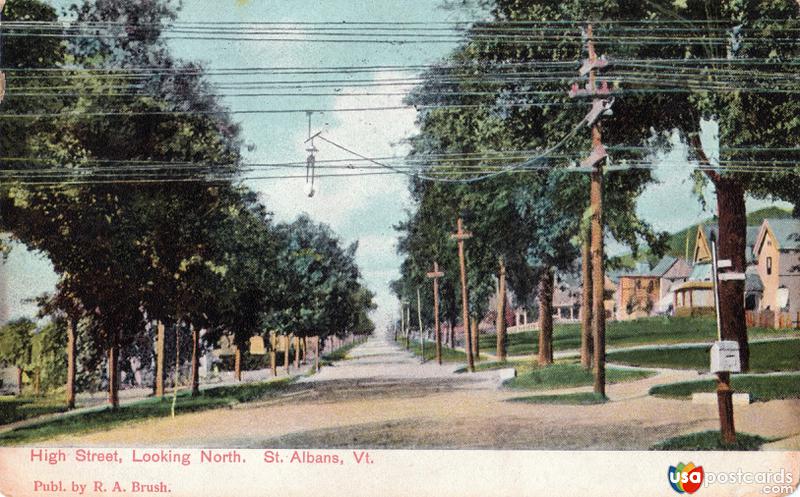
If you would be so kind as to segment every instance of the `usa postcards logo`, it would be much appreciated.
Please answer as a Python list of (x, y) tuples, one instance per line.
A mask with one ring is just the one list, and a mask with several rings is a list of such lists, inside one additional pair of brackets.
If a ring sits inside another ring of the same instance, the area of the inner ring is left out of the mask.
[(685, 465), (681, 463), (676, 466), (670, 466), (668, 470), (668, 477), (670, 484), (675, 491), (680, 494), (686, 493), (691, 494), (695, 493), (700, 487), (704, 479), (704, 474), (702, 466), (696, 466), (691, 462)]

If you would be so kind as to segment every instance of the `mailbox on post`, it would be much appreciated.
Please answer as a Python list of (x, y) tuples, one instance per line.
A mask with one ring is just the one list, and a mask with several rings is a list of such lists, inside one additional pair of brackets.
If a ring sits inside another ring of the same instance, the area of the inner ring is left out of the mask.
[(741, 372), (741, 366), (739, 346), (738, 342), (734, 341), (716, 341), (711, 349), (711, 373), (736, 373)]

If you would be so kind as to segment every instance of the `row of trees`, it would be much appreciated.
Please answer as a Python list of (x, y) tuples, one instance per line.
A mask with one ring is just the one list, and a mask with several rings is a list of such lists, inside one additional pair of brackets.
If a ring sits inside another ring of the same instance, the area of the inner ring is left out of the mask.
[[(720, 19), (747, 26), (747, 37), (738, 44), (736, 55), (765, 61), (764, 70), (787, 70), (786, 62), (797, 57), (799, 45), (779, 41), (797, 29), (798, 5), (792, 0), (746, 1), (672, 1), (489, 0), (476, 3), (490, 12), (491, 20), (475, 26), (464, 44), (426, 75), (426, 80), (408, 100), (413, 104), (457, 104), (460, 108), (427, 109), (419, 113), (420, 134), (414, 138), (411, 156), (428, 164), (422, 170), (428, 176), (453, 179), (480, 175), (475, 170), (493, 171), (531, 155), (512, 151), (547, 150), (559, 143), (558, 156), (547, 158), (542, 169), (500, 175), (475, 183), (433, 182), (413, 178), (409, 185), (415, 208), (397, 228), (400, 234), (399, 252), (406, 256), (395, 291), (401, 299), (410, 300), (418, 286), (430, 291), (425, 276), (436, 260), (446, 273), (441, 286), (444, 318), (455, 324), (459, 313), (459, 270), (455, 244), (449, 237), (459, 216), (475, 236), (466, 244), (471, 320), (477, 321), (486, 315), (490, 295), (504, 287), (503, 273), (522, 304), (541, 303), (539, 362), (553, 362), (551, 307), (554, 271), (577, 272), (580, 265), (584, 289), (591, 288), (588, 226), (590, 216), (588, 175), (568, 172), (569, 161), (579, 161), (592, 150), (588, 130), (570, 135), (586, 110), (569, 105), (563, 78), (553, 78), (547, 63), (574, 63), (575, 70), (586, 56), (584, 43), (569, 29), (551, 29), (540, 42), (516, 43), (512, 36), (492, 38), (485, 33), (494, 29), (503, 34), (530, 28), (535, 39), (536, 23), (555, 20), (597, 23), (595, 34), (623, 22), (670, 29), (675, 37), (685, 29), (698, 39), (671, 43), (630, 43), (598, 42), (598, 50), (612, 59), (697, 60), (712, 77), (729, 74), (715, 65), (730, 59), (729, 46), (702, 42), (699, 20)], [(747, 167), (748, 161), (781, 160), (800, 136), (797, 118), (800, 103), (791, 92), (714, 87), (694, 88), (674, 77), (681, 91), (658, 91), (658, 76), (648, 73), (641, 78), (619, 77), (623, 90), (651, 90), (619, 96), (614, 106), (614, 116), (602, 125), (605, 147), (616, 147), (615, 158), (647, 161), (673, 147), (676, 134), (688, 147), (689, 157), (705, 167), (691, 174), (700, 193), (709, 180), (716, 191), (720, 229), (719, 257), (733, 260), (734, 271), (745, 272), (745, 195), (797, 202), (800, 183), (797, 167)], [(636, 213), (636, 199), (654, 180), (649, 167), (605, 174), (603, 221), (607, 235), (631, 249), (635, 257), (643, 245), (656, 255), (663, 251), (667, 233), (658, 233)], [(743, 364), (747, 368), (747, 335), (743, 313), (743, 282), (726, 282), (721, 289), (721, 315), (726, 338), (740, 341)], [(724, 159), (735, 159), (741, 167), (712, 169), (699, 137), (702, 120), (717, 121)], [(591, 365), (591, 294), (583, 291), (582, 364)], [(447, 158), (454, 155), (478, 157), (467, 164)], [(497, 315), (504, 315), (505, 296), (499, 294)], [(502, 336), (498, 336), (498, 354), (503, 360)], [(432, 321), (430, 306), (424, 307), (427, 322)], [(504, 324), (498, 319), (498, 333), (503, 334)], [(607, 268), (619, 261), (606, 259)]]
[[(29, 120), (0, 120), (4, 156), (26, 158), (12, 167), (39, 173), (35, 182), (17, 177), (0, 185), (0, 228), (30, 248), (46, 254), (59, 276), (56, 292), (41, 303), (43, 311), (66, 322), (69, 398), (74, 403), (76, 330), (84, 328), (93, 353), (89, 365), (107, 364), (110, 404), (117, 406), (121, 364), (140, 349), (151, 347), (155, 323), (190, 330), (194, 394), (198, 391), (198, 363), (203, 347), (216, 345), (222, 335), (232, 335), (235, 346), (245, 348), (251, 337), (273, 331), (298, 336), (371, 332), (372, 294), (362, 285), (354, 257), (357, 245), (345, 247), (327, 227), (302, 216), (293, 223), (276, 223), (256, 194), (233, 181), (240, 168), (242, 144), (237, 127), (209, 89), (201, 67), (173, 58), (160, 35), (162, 26), (176, 17), (176, 6), (165, 0), (134, 4), (120, 0), (86, 0), (68, 13), (79, 22), (102, 22), (126, 31), (122, 37), (71, 38), (66, 41), (45, 37), (17, 38), (4, 46), (4, 65), (9, 68), (9, 85), (52, 88), (45, 98), (9, 97), (3, 104), (5, 113), (37, 113), (45, 116)], [(56, 21), (56, 10), (37, 0), (19, 0), (8, 4), (4, 19)], [(141, 94), (116, 96), (113, 88), (128, 84), (115, 70), (150, 68), (137, 81)], [(25, 72), (31, 69), (54, 69), (58, 72)], [(48, 181), (41, 181), (43, 171), (52, 171)], [(131, 161), (141, 161), (142, 168), (130, 168)], [(55, 91), (65, 86), (76, 92)]]

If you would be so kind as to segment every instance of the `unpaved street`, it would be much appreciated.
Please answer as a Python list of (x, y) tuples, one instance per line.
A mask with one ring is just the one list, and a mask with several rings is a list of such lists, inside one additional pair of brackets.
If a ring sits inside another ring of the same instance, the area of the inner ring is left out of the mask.
[[(648, 379), (608, 386), (609, 403), (589, 406), (541, 405), (507, 402), (509, 398), (527, 396), (533, 393), (500, 389), (499, 371), (470, 374), (454, 374), (455, 365), (424, 364), (384, 337), (373, 337), (352, 351), (350, 358), (323, 369), (319, 374), (301, 379), (284, 396), (264, 402), (243, 404), (236, 408), (216, 410), (142, 422), (104, 432), (53, 439), (48, 444), (62, 446), (136, 446), (282, 448), (439, 448), (576, 449), (645, 449), (660, 440), (682, 433), (718, 428), (716, 405), (695, 405), (688, 401), (660, 399), (646, 395), (651, 385), (697, 378), (696, 372), (666, 371)], [(800, 415), (800, 400), (783, 400), (736, 407), (736, 430), (781, 438), (797, 434)], [(582, 388), (560, 392), (589, 390)]]

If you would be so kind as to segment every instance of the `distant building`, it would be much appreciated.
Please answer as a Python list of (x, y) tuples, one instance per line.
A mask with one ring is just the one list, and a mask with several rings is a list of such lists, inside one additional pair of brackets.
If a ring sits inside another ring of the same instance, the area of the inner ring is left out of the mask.
[(660, 313), (673, 313), (674, 304), (674, 293), (677, 288), (688, 280), (691, 273), (691, 266), (683, 259), (671, 256), (665, 256), (651, 269), (647, 263), (640, 263), (631, 271), (619, 274), (617, 289), (617, 318), (621, 320), (627, 320), (645, 317)]
[(783, 320), (798, 321), (800, 311), (800, 219), (765, 219), (759, 229), (753, 253), (757, 272), (764, 288), (758, 306), (759, 311), (774, 313), (774, 326), (783, 326)]

